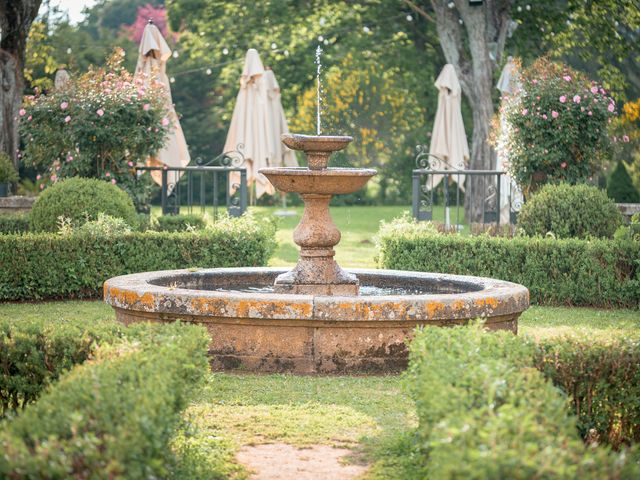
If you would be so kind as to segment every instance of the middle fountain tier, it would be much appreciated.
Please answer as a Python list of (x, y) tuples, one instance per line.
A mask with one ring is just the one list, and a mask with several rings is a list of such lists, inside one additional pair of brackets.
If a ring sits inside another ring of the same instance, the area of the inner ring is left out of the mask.
[(348, 136), (314, 136), (295, 134), (284, 134), (281, 140), (291, 149), (303, 151), (307, 158), (308, 167), (263, 168), (258, 171), (267, 177), (276, 189), (282, 192), (299, 193), (304, 203), (304, 213), (293, 235), (294, 242), (300, 247), (300, 255), (297, 265), (291, 270), (278, 276), (274, 283), (275, 292), (314, 295), (357, 295), (359, 290), (359, 282), (356, 276), (343, 270), (334, 259), (334, 247), (339, 243), (341, 236), (330, 215), (329, 206), (332, 196), (353, 193), (362, 188), (378, 172), (374, 169), (344, 168), (328, 168), (328, 160), (332, 153), (344, 149), (353, 139)]

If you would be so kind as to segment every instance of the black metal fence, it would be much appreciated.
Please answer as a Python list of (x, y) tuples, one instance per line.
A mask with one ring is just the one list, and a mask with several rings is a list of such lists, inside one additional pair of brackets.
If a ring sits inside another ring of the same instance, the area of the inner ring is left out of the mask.
[(205, 164), (200, 159), (196, 159), (196, 165), (181, 167), (135, 167), (138, 172), (150, 172), (161, 181), (161, 206), (163, 215), (180, 213), (183, 207), (189, 213), (196, 211), (203, 213), (210, 211), (215, 221), (218, 216), (220, 208), (225, 207), (230, 216), (240, 216), (246, 211), (248, 203), (247, 170), (243, 167), (244, 159), (240, 150), (235, 152), (225, 153)]
[(501, 170), (459, 170), (451, 169), (445, 170), (433, 168), (440, 166), (443, 162), (429, 154), (424, 147), (419, 147), (416, 161), (418, 168), (413, 170), (412, 177), (412, 207), (413, 217), (419, 221), (435, 221), (434, 212), (438, 209), (443, 209), (443, 220), (447, 228), (453, 225), (458, 228), (465, 224), (464, 191), (459, 186), (465, 184), (465, 177), (481, 176), (485, 181), (480, 182), (482, 190), (476, 198), (481, 198), (480, 212), (480, 223), (487, 224), (515, 224), (518, 212), (522, 206), (523, 200), (522, 194), (506, 172)]

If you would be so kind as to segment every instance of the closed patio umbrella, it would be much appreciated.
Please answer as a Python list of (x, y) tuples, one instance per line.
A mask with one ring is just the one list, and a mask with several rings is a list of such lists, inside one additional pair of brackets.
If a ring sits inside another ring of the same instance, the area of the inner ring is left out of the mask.
[[(248, 185), (255, 184), (256, 199), (265, 194), (275, 194), (275, 189), (265, 177), (258, 173), (258, 169), (269, 166), (297, 166), (295, 153), (282, 144), (281, 135), (289, 131), (280, 100), (280, 92), (278, 84), (272, 71), (265, 69), (256, 50), (249, 49), (246, 55), (238, 93), (230, 126), (224, 148), (225, 152), (236, 150), (239, 145), (243, 146), (243, 152), (246, 162)], [(232, 185), (238, 183), (239, 174), (232, 174), (229, 181)]]
[[(518, 209), (523, 202), (523, 197), (522, 192), (510, 175), (506, 174), (500, 176), (500, 224), (509, 224), (511, 210)], [(500, 75), (496, 88), (501, 92), (503, 99), (508, 96), (517, 95), (520, 89), (518, 78), (517, 66), (510, 56)], [(498, 154), (496, 160), (496, 170), (506, 170), (509, 166), (507, 157), (504, 149), (498, 148)], [(506, 131), (506, 120), (504, 115), (500, 115), (501, 131)]]
[[(456, 75), (454, 67), (450, 64), (446, 64), (436, 80), (435, 85), (439, 90), (438, 105), (434, 122), (429, 152), (432, 157), (431, 167), (435, 170), (463, 171), (470, 155), (461, 112), (461, 87)], [(431, 182), (427, 182), (426, 189), (433, 189), (441, 182), (444, 175), (431, 175)], [(456, 182), (460, 189), (464, 191), (464, 175), (451, 175), (452, 180)], [(449, 224), (449, 210), (447, 205), (445, 220), (448, 227)]]
[[(172, 54), (171, 50), (158, 28), (150, 21), (144, 29), (139, 49), (139, 55), (135, 75), (144, 79), (144, 83), (147, 87), (155, 81), (159, 82), (164, 85), (165, 101), (172, 128), (169, 134), (164, 148), (155, 155), (147, 160), (147, 165), (152, 166), (185, 167), (190, 163), (190, 157), (186, 141), (178, 118), (173, 105), (169, 80), (166, 74), (166, 62)], [(174, 172), (168, 172), (169, 194), (181, 175)], [(159, 170), (151, 173), (153, 180), (161, 186), (162, 174)]]

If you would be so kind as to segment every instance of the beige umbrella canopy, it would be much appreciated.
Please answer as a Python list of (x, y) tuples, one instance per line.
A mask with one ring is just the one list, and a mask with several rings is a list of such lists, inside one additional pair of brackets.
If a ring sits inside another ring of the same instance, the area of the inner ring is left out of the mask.
[[(146, 163), (151, 166), (185, 167), (191, 162), (187, 144), (172, 102), (169, 79), (166, 74), (166, 62), (170, 57), (172, 52), (158, 28), (151, 21), (144, 29), (139, 49), (139, 55), (135, 75), (143, 77), (146, 87), (156, 80), (164, 85), (168, 115), (172, 128), (164, 148), (154, 157), (150, 157)], [(168, 172), (169, 193), (181, 176), (173, 172)], [(161, 171), (152, 172), (152, 177), (156, 183), (160, 185), (162, 176)]]
[[(269, 166), (293, 166), (297, 165), (294, 153), (281, 143), (281, 133), (288, 133), (288, 128), (280, 100), (279, 86), (272, 71), (265, 69), (256, 50), (250, 48), (246, 54), (244, 66), (240, 81), (240, 87), (224, 148), (225, 153), (235, 150), (241, 145), (246, 162), (248, 184), (255, 183), (256, 199), (265, 194), (275, 194), (275, 189), (265, 177), (258, 173), (258, 169)], [(233, 174), (230, 179), (230, 184), (237, 184), (240, 176)]]
[[(456, 75), (454, 68), (451, 64), (446, 64), (434, 84), (439, 91), (437, 112), (435, 118), (429, 152), (434, 158), (432, 164), (433, 170), (442, 170), (463, 171), (469, 159), (469, 149), (461, 112), (461, 87)], [(435, 188), (441, 181), (444, 175), (432, 175), (432, 181), (425, 186), (429, 189)], [(458, 183), (459, 187), (464, 190), (464, 175), (451, 175), (452, 180)]]

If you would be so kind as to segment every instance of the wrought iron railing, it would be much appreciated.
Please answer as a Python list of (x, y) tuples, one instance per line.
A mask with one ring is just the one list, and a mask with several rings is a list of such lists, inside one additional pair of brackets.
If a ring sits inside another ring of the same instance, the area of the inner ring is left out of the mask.
[[(512, 225), (516, 223), (516, 219), (523, 202), (521, 193), (506, 171), (498, 170), (460, 170), (452, 168), (438, 158), (430, 154), (424, 146), (419, 146), (417, 150), (416, 163), (418, 168), (413, 170), (412, 179), (412, 205), (413, 217), (419, 221), (425, 220), (430, 221), (434, 220), (434, 206), (444, 206), (444, 223), (448, 229), (454, 220), (457, 227), (465, 223), (464, 211), (464, 192), (457, 186), (465, 184), (465, 177), (483, 177), (485, 181), (480, 182), (482, 190), (477, 197), (481, 199), (480, 214), (480, 223), (498, 225), (508, 223)], [(442, 186), (438, 185), (435, 180), (441, 177)], [(447, 169), (437, 169), (443, 165), (447, 165)]]
[(182, 207), (186, 208), (189, 214), (197, 210), (203, 213), (210, 209), (214, 219), (218, 218), (219, 210), (224, 205), (230, 216), (240, 216), (246, 211), (248, 203), (247, 176), (247, 170), (243, 167), (244, 161), (241, 144), (237, 151), (224, 153), (210, 161), (205, 163), (200, 158), (196, 159), (196, 165), (181, 167), (135, 167), (138, 172), (160, 172), (161, 180), (161, 203), (163, 215), (180, 213)]

